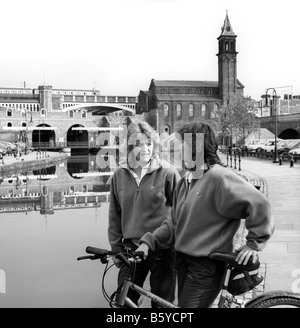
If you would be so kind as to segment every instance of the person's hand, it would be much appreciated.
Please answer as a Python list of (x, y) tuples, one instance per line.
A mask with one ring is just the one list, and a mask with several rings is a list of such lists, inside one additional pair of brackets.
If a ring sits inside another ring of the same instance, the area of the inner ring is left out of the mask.
[(122, 265), (122, 261), (118, 259), (114, 256), (113, 255), (112, 259), (114, 263), (114, 265), (118, 268), (120, 268)]
[(236, 261), (240, 264), (246, 265), (248, 262), (251, 256), (252, 256), (252, 262), (255, 263), (258, 259), (258, 255), (257, 251), (253, 249), (247, 245), (243, 245), (245, 246), (241, 246), (240, 248), (236, 250), (238, 253), (237, 258), (236, 256)]
[(147, 244), (143, 243), (141, 243), (141, 245), (134, 251), (137, 252), (143, 252), (144, 254), (143, 259), (145, 260), (148, 256), (149, 250), (149, 246)]

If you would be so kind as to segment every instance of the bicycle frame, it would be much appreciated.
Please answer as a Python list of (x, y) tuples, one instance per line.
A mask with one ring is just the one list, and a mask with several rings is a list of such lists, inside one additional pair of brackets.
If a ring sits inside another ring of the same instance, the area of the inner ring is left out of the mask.
[[(231, 267), (227, 262), (227, 265), (220, 293), (220, 297), (218, 305), (218, 308), (258, 308), (283, 307), (293, 307), (300, 308), (300, 295), (289, 291), (272, 291), (255, 297), (246, 302), (245, 301), (241, 301), (229, 292), (228, 291), (228, 284), (231, 272)], [(140, 307), (136, 304), (127, 296), (130, 289), (135, 291), (164, 308), (179, 308), (179, 307), (135, 284), (132, 280), (134, 269), (136, 259), (132, 258), (127, 259), (125, 256), (119, 253), (118, 256), (128, 269), (123, 279), (122, 285), (118, 287), (116, 298), (116, 301), (113, 300), (113, 296), (109, 297), (106, 293), (107, 300), (110, 304), (114, 304), (117, 307), (123, 307), (138, 308)], [(108, 264), (108, 256), (112, 256), (117, 254), (107, 250), (88, 246), (85, 253), (94, 254), (89, 256), (82, 256), (77, 258), (77, 260), (83, 260), (85, 259), (96, 260), (100, 259), (101, 263)], [(131, 252), (140, 257), (142, 256), (135, 252)]]
[(117, 295), (117, 304), (121, 306), (125, 305), (131, 308), (136, 308), (140, 307), (136, 304), (129, 298), (127, 296), (129, 289), (131, 289), (137, 292), (141, 295), (146, 297), (149, 299), (162, 307), (167, 308), (178, 308), (177, 306), (164, 299), (149, 291), (139, 286), (132, 282), (132, 275), (134, 268), (135, 263), (133, 259), (128, 259), (130, 260), (126, 260), (129, 262), (129, 266), (127, 271), (124, 277), (120, 292)]
[(139, 308), (139, 306), (133, 302), (130, 298), (127, 297), (128, 290), (131, 289), (137, 292), (141, 295), (146, 297), (149, 299), (162, 307), (167, 308), (177, 308), (179, 307), (169, 302), (147, 290), (135, 284), (132, 281), (124, 280), (123, 286), (121, 292), (118, 297), (118, 302), (117, 302), (120, 306), (124, 306), (125, 305), (131, 308)]

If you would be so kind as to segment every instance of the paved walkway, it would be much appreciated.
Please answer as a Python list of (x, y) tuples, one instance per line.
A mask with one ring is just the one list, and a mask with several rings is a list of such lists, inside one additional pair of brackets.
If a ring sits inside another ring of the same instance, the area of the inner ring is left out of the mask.
[[(259, 255), (262, 266), (261, 268), (262, 272), (265, 276), (264, 284), (258, 288), (258, 292), (277, 290), (292, 290), (296, 279), (300, 274), (300, 204), (299, 200), (300, 196), (300, 164), (296, 163), (291, 168), (289, 162), (283, 162), (282, 166), (277, 163), (273, 163), (271, 159), (259, 159), (252, 157), (243, 157), (241, 161), (241, 170), (233, 169), (236, 173), (241, 175), (251, 183), (262, 186), (260, 190), (269, 198), (275, 222), (275, 231), (273, 236), (268, 243), (266, 247)], [(221, 154), (221, 158), (227, 163), (226, 157)], [(244, 234), (240, 237), (244, 238)]]

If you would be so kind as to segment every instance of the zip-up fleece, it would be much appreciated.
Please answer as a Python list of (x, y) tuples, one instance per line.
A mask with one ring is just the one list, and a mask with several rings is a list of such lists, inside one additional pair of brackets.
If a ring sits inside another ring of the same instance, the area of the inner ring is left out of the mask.
[(137, 184), (134, 177), (126, 166), (120, 167), (115, 171), (111, 179), (110, 192), (109, 219), (108, 235), (110, 244), (113, 251), (120, 251), (122, 244), (122, 238), (127, 239), (138, 240), (147, 232), (152, 232), (163, 223), (162, 222), (170, 216), (170, 210), (173, 204), (173, 196), (176, 185), (180, 178), (178, 171), (172, 166), (166, 167), (156, 160), (152, 160), (149, 171), (142, 178), (139, 187)]
[(140, 241), (146, 243), (152, 251), (157, 247), (166, 247), (174, 244), (175, 250), (194, 257), (207, 256), (213, 251), (228, 252), (233, 251), (233, 238), (240, 224), (240, 219), (245, 219), (245, 224), (248, 231), (245, 242), (253, 249), (259, 251), (263, 249), (267, 241), (272, 235), (274, 231), (274, 223), (269, 202), (265, 196), (252, 185), (232, 171), (219, 165), (214, 165), (199, 179), (195, 179), (189, 184), (186, 178), (182, 178), (176, 188), (172, 214), (159, 228), (152, 233), (145, 234)]

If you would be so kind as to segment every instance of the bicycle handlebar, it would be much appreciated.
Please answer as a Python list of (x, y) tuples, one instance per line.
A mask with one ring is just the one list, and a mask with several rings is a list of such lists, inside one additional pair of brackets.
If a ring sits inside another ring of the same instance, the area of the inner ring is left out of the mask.
[(102, 249), (94, 247), (89, 246), (87, 247), (86, 248), (86, 253), (91, 254), (98, 255), (102, 257), (104, 257), (110, 255), (115, 255), (115, 253), (111, 251), (105, 250), (107, 249)]
[[(115, 255), (118, 259), (122, 261), (126, 266), (130, 266), (130, 263), (124, 254), (128, 254), (126, 252), (120, 253), (113, 252), (106, 249), (102, 249), (94, 247), (88, 246), (86, 248), (86, 253), (91, 254), (93, 255), (89, 256), (86, 256), (78, 257), (77, 260), (91, 259), (92, 260), (100, 259), (102, 263), (106, 263), (107, 261), (107, 257)], [(131, 251), (132, 252), (130, 254), (134, 257), (138, 257), (142, 259), (143, 259), (144, 253), (140, 251), (139, 252)]]

